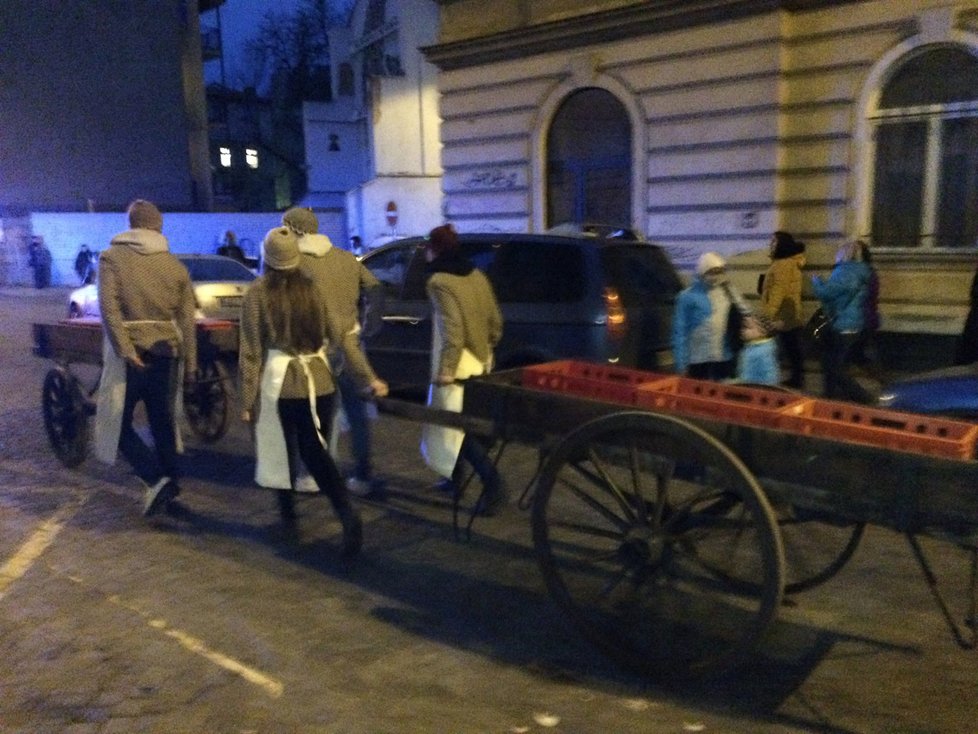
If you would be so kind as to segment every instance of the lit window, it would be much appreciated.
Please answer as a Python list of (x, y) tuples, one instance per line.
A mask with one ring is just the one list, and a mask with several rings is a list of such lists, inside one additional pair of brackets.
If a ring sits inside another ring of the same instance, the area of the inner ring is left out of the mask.
[(253, 169), (257, 169), (259, 165), (258, 150), (249, 148), (245, 150), (245, 157), (246, 163), (249, 167)]
[(871, 116), (875, 143), (875, 171), (873, 181), (872, 239), (876, 247), (962, 248), (975, 246), (978, 235), (978, 59), (962, 47), (937, 46), (911, 57), (892, 74), (882, 90), (878, 107)]
[(230, 148), (226, 147), (221, 147), (219, 150), (220, 159), (220, 163), (222, 167), (230, 167), (232, 161)]

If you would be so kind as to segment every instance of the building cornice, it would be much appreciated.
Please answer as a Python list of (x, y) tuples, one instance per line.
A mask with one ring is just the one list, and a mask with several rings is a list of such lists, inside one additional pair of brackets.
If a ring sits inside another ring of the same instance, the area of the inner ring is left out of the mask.
[[(488, 35), (424, 47), (420, 50), (430, 62), (444, 71), (521, 58), (528, 56), (661, 33), (737, 19), (779, 10), (797, 12), (863, 2), (867, 0), (648, 0), (631, 6), (577, 16), (556, 21), (531, 25)], [(436, 0), (440, 6), (450, 5), (461, 0)]]

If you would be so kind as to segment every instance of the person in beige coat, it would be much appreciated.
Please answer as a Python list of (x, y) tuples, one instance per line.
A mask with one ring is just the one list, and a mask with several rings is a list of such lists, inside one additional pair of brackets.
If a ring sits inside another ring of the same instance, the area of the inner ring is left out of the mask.
[[(115, 236), (99, 260), (98, 296), (104, 331), (103, 364), (96, 416), (96, 454), (107, 463), (114, 463), (117, 448), (124, 455), (146, 487), (143, 511), (145, 515), (155, 514), (179, 493), (175, 417), (175, 403), (181, 359), (186, 380), (194, 377), (197, 367), (197, 347), (195, 325), (195, 301), (190, 277), (184, 265), (169, 252), (167, 239), (162, 234), (163, 218), (156, 206), (146, 200), (136, 200), (127, 208), (130, 229)], [(144, 403), (154, 444), (151, 449), (133, 429), (133, 412), (138, 402)]]
[(778, 231), (773, 234), (769, 247), (772, 262), (764, 276), (761, 286), (758, 313), (776, 324), (780, 353), (787, 357), (789, 376), (784, 384), (793, 388), (803, 388), (804, 368), (804, 358), (801, 335), (804, 322), (801, 309), (802, 283), (801, 270), (805, 263), (805, 245), (797, 240), (788, 232)]
[[(487, 278), (461, 253), (457, 235), (449, 224), (432, 229), (427, 239), (425, 252), (428, 263), (427, 293), (432, 306), (433, 335), (431, 385), (428, 402), (432, 407), (461, 411), (463, 388), (457, 381), (488, 372), (492, 366), (494, 348), (502, 336), (503, 320), (495, 295)], [(481, 506), (475, 509), (483, 514), (494, 515), (505, 501), (505, 493), (498, 473), (485, 448), (477, 438), (456, 429), (427, 425), (424, 429), (422, 451), (428, 465), (444, 477), (450, 477), (456, 493), (461, 489), (466, 461), (479, 476), (484, 488)]]
[(329, 237), (318, 232), (319, 223), (315, 213), (308, 208), (294, 207), (283, 213), (282, 223), (297, 234), (300, 253), (300, 268), (314, 281), (328, 314), (337, 321), (345, 334), (353, 334), (358, 347), (353, 356), (357, 365), (347, 365), (342, 352), (336, 349), (331, 350), (329, 356), (337, 386), (339, 398), (350, 429), (350, 441), (354, 462), (352, 474), (346, 480), (348, 490), (359, 497), (384, 498), (384, 486), (372, 476), (370, 422), (368, 414), (368, 402), (361, 393), (353, 376), (354, 370), (370, 374), (372, 379), (377, 379), (362, 349), (360, 315), (361, 302), (365, 303), (365, 316), (368, 321), (381, 311), (382, 286), (373, 275), (352, 253), (334, 246)]

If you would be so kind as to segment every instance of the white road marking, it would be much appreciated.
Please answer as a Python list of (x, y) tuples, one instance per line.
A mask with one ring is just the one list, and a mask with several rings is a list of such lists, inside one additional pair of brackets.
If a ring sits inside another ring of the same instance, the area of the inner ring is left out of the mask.
[(86, 499), (84, 495), (75, 495), (69, 502), (62, 507), (51, 517), (42, 523), (20, 548), (0, 567), (0, 601), (4, 597), (7, 589), (24, 575), (51, 544), (62, 528), (80, 508)]
[(280, 697), (284, 691), (283, 683), (231, 657), (210, 648), (204, 642), (181, 630), (169, 627), (164, 619), (155, 618), (117, 595), (110, 595), (109, 601), (137, 614), (147, 620), (148, 626), (159, 631), (178, 642), (181, 646), (190, 651), (262, 688), (267, 694), (274, 698)]

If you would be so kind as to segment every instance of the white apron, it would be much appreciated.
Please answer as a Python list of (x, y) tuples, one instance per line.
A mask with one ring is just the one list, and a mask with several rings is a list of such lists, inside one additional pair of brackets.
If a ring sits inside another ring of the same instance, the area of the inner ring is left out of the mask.
[[(107, 336), (103, 335), (102, 352), (102, 368), (99, 380), (94, 431), (94, 448), (97, 459), (112, 466), (117, 457), (126, 392), (126, 361), (116, 353)], [(177, 387), (172, 393), (173, 401), (174, 430), (177, 452), (182, 454), (184, 448), (177, 420), (183, 413), (183, 394), (182, 389), (184, 362), (180, 357), (178, 364)], [(178, 343), (182, 342), (182, 334), (174, 322), (150, 321), (126, 321), (125, 324), (153, 324), (168, 323), (173, 325), (177, 336)]]
[[(443, 477), (450, 478), (456, 463), (464, 436), (464, 430), (431, 424), (425, 424), (422, 428), (421, 451), (427, 466)], [(429, 388), (429, 392), (427, 404), (432, 407), (461, 413), (463, 403), (464, 389), (460, 384), (438, 385), (432, 383)], [(468, 349), (463, 349), (455, 374), (457, 381), (488, 372), (488, 365), (482, 362)], [(432, 374), (436, 373), (442, 342), (441, 333), (436, 319), (433, 328)]]
[(255, 431), (256, 451), (256, 467), (255, 480), (262, 487), (288, 490), (293, 488), (290, 477), (289, 458), (284, 435), (279, 417), (277, 404), (286, 372), (291, 360), (299, 360), (307, 379), (310, 409), (320, 442), (326, 447), (316, 408), (316, 393), (314, 379), (308, 364), (315, 359), (321, 359), (329, 370), (324, 348), (315, 353), (299, 355), (291, 355), (279, 350), (269, 350), (264, 366), (260, 390), (260, 409)]

